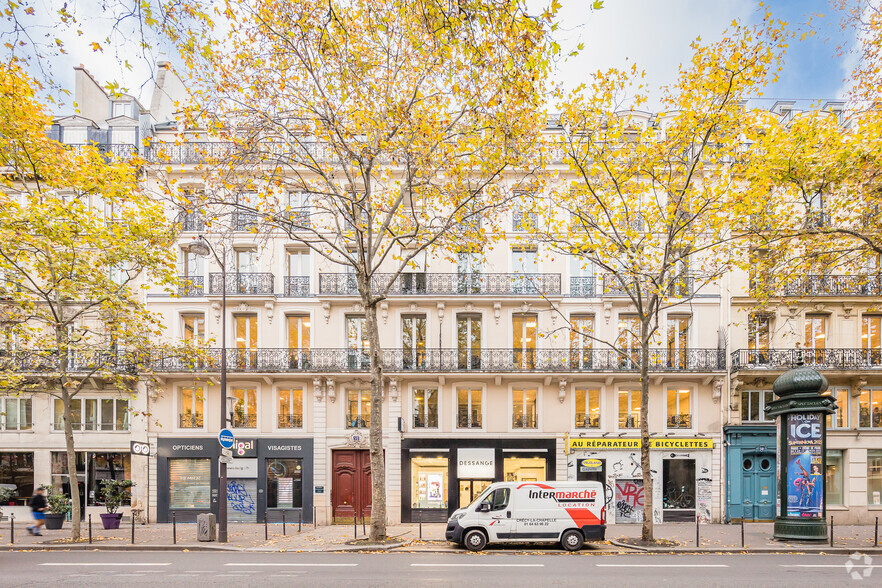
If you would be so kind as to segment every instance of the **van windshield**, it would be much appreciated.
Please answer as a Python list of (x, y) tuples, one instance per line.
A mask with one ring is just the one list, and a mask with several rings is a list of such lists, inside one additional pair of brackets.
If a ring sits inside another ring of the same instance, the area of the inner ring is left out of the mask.
[(478, 504), (483, 500), (487, 499), (492, 491), (489, 488), (476, 497), (469, 505), (467, 508), (471, 508), (473, 505)]

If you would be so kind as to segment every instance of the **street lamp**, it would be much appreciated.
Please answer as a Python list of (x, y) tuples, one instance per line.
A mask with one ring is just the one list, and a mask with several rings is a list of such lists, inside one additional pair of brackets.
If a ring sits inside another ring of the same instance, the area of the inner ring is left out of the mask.
[[(220, 395), (221, 429), (226, 429), (228, 420), (226, 410), (227, 406), (226, 387), (226, 334), (226, 277), (225, 260), (218, 256), (215, 250), (201, 234), (188, 247), (189, 252), (201, 257), (212, 255), (219, 266), (221, 271), (221, 281), (222, 303), (221, 307), (220, 368)], [(218, 512), (218, 541), (225, 544), (228, 540), (227, 525), (227, 464), (221, 461), (219, 465)]]

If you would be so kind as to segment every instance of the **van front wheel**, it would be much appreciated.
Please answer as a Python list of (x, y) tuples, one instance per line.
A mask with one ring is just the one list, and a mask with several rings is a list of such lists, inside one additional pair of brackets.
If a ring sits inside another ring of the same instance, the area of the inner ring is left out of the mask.
[(561, 543), (564, 549), (574, 552), (580, 550), (584, 544), (584, 539), (582, 535), (578, 530), (571, 529), (564, 532), (561, 538)]
[(463, 542), (466, 548), (472, 551), (477, 552), (482, 550), (486, 547), (487, 539), (483, 532), (474, 528), (466, 533)]

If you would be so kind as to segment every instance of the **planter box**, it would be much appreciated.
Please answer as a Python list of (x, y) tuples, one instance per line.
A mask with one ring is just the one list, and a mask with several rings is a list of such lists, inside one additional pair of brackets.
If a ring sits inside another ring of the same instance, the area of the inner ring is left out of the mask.
[(66, 515), (64, 514), (50, 513), (46, 513), (45, 518), (46, 522), (44, 527), (48, 530), (57, 530), (62, 529), (63, 525)]
[(102, 522), (104, 530), (119, 529), (122, 513), (101, 513), (100, 515)]

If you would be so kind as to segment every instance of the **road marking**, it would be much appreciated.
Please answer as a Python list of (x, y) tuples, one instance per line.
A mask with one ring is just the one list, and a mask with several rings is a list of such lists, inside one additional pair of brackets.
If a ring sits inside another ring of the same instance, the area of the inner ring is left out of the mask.
[[(846, 564), (779, 564), (780, 567), (791, 568), (838, 568), (842, 569), (846, 568)], [(882, 565), (865, 565), (853, 564), (851, 568), (882, 568)]]
[(624, 567), (629, 568), (633, 567), (638, 568), (717, 568), (725, 568), (730, 567), (726, 564), (594, 564), (598, 567)]
[(545, 564), (489, 564), (467, 563), (446, 564), (441, 563), (437, 564), (410, 564), (411, 567), (545, 567)]
[(92, 567), (103, 566), (131, 566), (135, 567), (150, 566), (170, 566), (172, 563), (145, 563), (129, 562), (107, 563), (95, 563), (73, 562), (63, 563), (55, 562), (39, 563), (40, 566), (55, 566), (62, 567), (75, 566), (88, 566)]
[(255, 567), (355, 567), (359, 565), (355, 563), (225, 563), (224, 566)]

